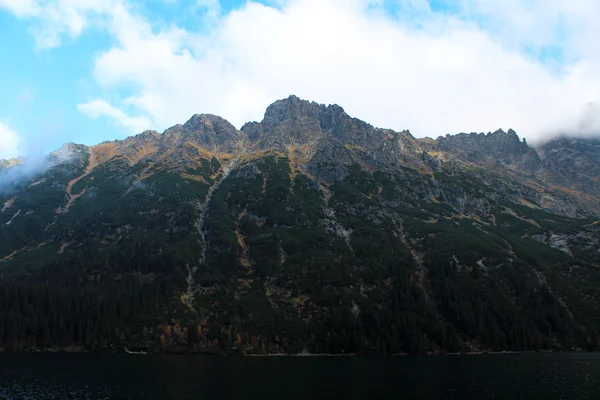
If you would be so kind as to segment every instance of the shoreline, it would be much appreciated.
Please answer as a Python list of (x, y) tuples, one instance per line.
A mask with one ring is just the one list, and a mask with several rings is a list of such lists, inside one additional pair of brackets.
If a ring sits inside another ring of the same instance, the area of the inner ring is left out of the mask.
[(0, 353), (11, 354), (51, 353), (92, 354), (124, 354), (132, 356), (146, 356), (161, 355), (184, 356), (210, 356), (233, 357), (355, 357), (359, 358), (380, 357), (425, 357), (450, 356), (504, 355), (519, 354), (547, 354), (551, 353), (562, 354), (580, 354), (584, 353), (588, 354), (599, 353), (596, 351), (586, 351), (588, 350), (574, 351), (542, 350), (520, 351), (480, 351), (464, 352), (417, 354), (400, 353), (394, 354), (366, 354), (362, 355), (356, 354), (304, 353), (291, 354), (287, 353), (229, 353), (213, 351), (213, 352), (176, 349), (136, 348), (133, 351), (123, 345), (123, 349), (88, 350), (74, 347), (60, 348), (16, 350), (8, 350), (0, 347)]

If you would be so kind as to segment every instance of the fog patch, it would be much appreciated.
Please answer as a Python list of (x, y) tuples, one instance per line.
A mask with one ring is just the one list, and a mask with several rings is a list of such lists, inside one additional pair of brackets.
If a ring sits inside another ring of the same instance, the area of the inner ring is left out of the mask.
[(27, 152), (26, 155), (17, 159), (4, 160), (0, 160), (0, 194), (10, 193), (24, 188), (25, 186), (34, 187), (44, 182), (44, 178), (40, 176), (50, 169), (58, 165), (72, 161), (74, 154), (74, 144), (66, 144), (56, 151), (49, 154), (44, 154), (33, 149)]
[(577, 116), (573, 118), (573, 122), (560, 124), (553, 130), (538, 139), (531, 141), (537, 146), (542, 145), (552, 140), (562, 137), (566, 137), (596, 139), (600, 139), (600, 104), (595, 102), (590, 102), (581, 110)]
[(132, 190), (145, 190), (149, 188), (149, 186), (148, 184), (143, 182), (144, 181), (139, 181), (133, 185)]
[(579, 131), (582, 135), (587, 136), (600, 136), (600, 104), (593, 102), (587, 105), (582, 114), (579, 126)]

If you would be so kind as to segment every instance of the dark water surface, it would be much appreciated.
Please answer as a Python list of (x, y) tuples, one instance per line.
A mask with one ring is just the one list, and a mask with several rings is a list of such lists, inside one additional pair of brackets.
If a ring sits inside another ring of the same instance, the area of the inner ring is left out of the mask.
[(176, 400), (201, 399), (468, 399), (600, 399), (600, 354), (526, 354), (377, 358), (331, 357), (245, 357), (110, 355), (88, 354), (0, 354), (0, 399), (161, 399)]

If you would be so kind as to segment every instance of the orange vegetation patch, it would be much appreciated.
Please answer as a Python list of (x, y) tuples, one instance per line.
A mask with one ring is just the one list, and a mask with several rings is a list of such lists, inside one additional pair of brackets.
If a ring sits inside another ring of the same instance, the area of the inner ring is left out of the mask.
[(92, 169), (98, 164), (103, 163), (117, 157), (122, 157), (126, 159), (131, 167), (143, 159), (157, 152), (157, 148), (153, 146), (143, 146), (136, 148), (135, 152), (127, 151), (129, 148), (126, 149), (125, 143), (116, 141), (118, 142), (107, 142), (99, 144), (90, 148), (90, 166)]
[(236, 224), (236, 229), (235, 233), (237, 238), (238, 245), (241, 247), (242, 251), (240, 257), (240, 261), (241, 265), (247, 268), (251, 268), (251, 262), (248, 255), (249, 249), (245, 242), (245, 238), (241, 233), (239, 227), (239, 223), (242, 218), (246, 215), (247, 212), (245, 208), (239, 215)]
[(71, 242), (63, 243), (61, 246), (58, 251), (58, 254), (63, 254), (67, 247), (74, 243), (74, 241), (69, 241)]
[(261, 193), (264, 194), (266, 193), (266, 190), (268, 178), (266, 174), (264, 174), (263, 177), (262, 189)]
[(366, 151), (365, 147), (356, 145), (346, 145), (343, 147), (349, 150), (358, 150), (364, 152)]
[[(90, 149), (89, 154), (88, 164), (83, 174), (73, 179), (67, 183), (66, 189), (67, 199), (68, 197), (67, 203), (64, 207), (60, 209), (60, 212), (66, 213), (76, 200), (84, 194), (85, 194), (87, 187), (77, 194), (72, 193), (73, 186), (78, 182), (92, 173), (94, 169), (98, 164), (101, 157), (105, 156), (107, 155), (103, 152), (107, 149), (111, 149), (111, 147), (103, 146), (105, 144), (102, 144)], [(100, 153), (97, 152), (96, 147), (100, 148)]]
[(376, 198), (376, 196), (382, 193), (383, 189), (383, 187), (379, 186), (377, 188), (377, 193), (372, 193), (368, 195), (364, 194), (362, 195), (370, 199)]
[(37, 186), (46, 181), (46, 179), (44, 178), (42, 179), (41, 179), (37, 181), (33, 182), (28, 186), (29, 188)]
[(447, 157), (445, 152), (439, 151), (427, 151), (427, 154), (433, 158), (438, 158), (444, 161), (447, 161)]
[(2, 258), (0, 258), (0, 263), (4, 262), (5, 261), (10, 259), (16, 255), (20, 250), (16, 250), (9, 254), (9, 255)]
[(523, 221), (531, 224), (536, 226), (536, 227), (540, 228), (540, 226), (538, 222), (536, 220), (518, 215), (514, 210), (507, 208), (502, 212), (508, 214), (509, 214)]
[[(270, 155), (279, 156), (286, 156), (286, 154), (278, 150), (269, 149), (267, 150), (259, 150), (248, 153), (243, 154), (240, 160), (240, 164), (246, 164), (259, 159)], [(228, 157), (232, 157), (229, 154)]]
[(97, 164), (105, 162), (115, 157), (115, 156), (122, 155), (122, 146), (116, 143), (119, 142), (107, 142), (96, 145), (90, 148), (89, 153), (90, 156), (88, 168), (93, 169)]
[(128, 145), (127, 142), (117, 141), (113, 142), (107, 142), (99, 144), (90, 148), (90, 163), (93, 168), (98, 164), (104, 163), (114, 159), (120, 158), (125, 159), (130, 166), (134, 165), (158, 152), (158, 147), (152, 144), (147, 144), (143, 146), (139, 146), (133, 147)]
[(294, 162), (303, 163), (308, 162), (314, 155), (316, 151), (316, 146), (312, 145), (291, 145), (286, 147), (286, 149), (290, 158), (290, 161)]
[(157, 152), (157, 148), (151, 147), (143, 147), (138, 149), (138, 151), (134, 154), (125, 158), (129, 159), (128, 160), (131, 166), (132, 166), (136, 164), (143, 159), (144, 159)]
[(546, 193), (548, 192), (547, 188), (542, 185), (539, 183), (532, 180), (525, 180), (523, 183), (525, 186), (533, 189), (541, 193)]
[(534, 209), (539, 209), (540, 207), (530, 202), (523, 198), (520, 198), (520, 200), (521, 204), (527, 207)]
[(204, 148), (194, 143), (188, 141), (186, 144), (187, 145), (194, 148), (198, 150), (199, 154), (203, 157), (209, 160), (213, 158), (213, 157), (219, 160), (225, 160), (230, 159), (232, 155), (228, 153), (222, 153), (214, 152), (207, 150)]
[(290, 191), (294, 194), (294, 185), (297, 174), (300, 173), (315, 181), (315, 179), (304, 169), (304, 165), (308, 163), (314, 156), (316, 151), (316, 147), (312, 145), (289, 145), (291, 146), (286, 146), (287, 154), (289, 161), (290, 172), (289, 176), (290, 182)]
[(47, 245), (53, 241), (53, 238), (50, 238), (49, 240), (42, 242), (37, 245), (37, 247), (29, 249), (28, 251), (32, 251), (36, 249), (38, 249)]
[(181, 173), (180, 176), (184, 179), (197, 181), (205, 184), (209, 184), (204, 177), (200, 175), (196, 175), (185, 173)]
[(466, 215), (461, 213), (461, 214), (451, 216), (447, 216), (443, 217), (447, 220), (462, 219), (471, 219), (470, 217)]
[(551, 189), (565, 193), (577, 198), (592, 202), (597, 200), (595, 197), (577, 190), (572, 189), (561, 186), (555, 185), (548, 185)]
[(9, 221), (5, 223), (5, 226), (10, 226), (15, 219), (16, 218), (20, 215), (21, 215), (21, 210), (19, 209), (12, 217)]
[(512, 246), (507, 240), (503, 239), (502, 239), (505, 243), (507, 247), (507, 250), (510, 255), (515, 256), (516, 254)]
[(12, 207), (15, 202), (17, 198), (16, 196), (10, 199), (5, 202), (1, 211), (1, 212), (5, 212), (8, 209)]

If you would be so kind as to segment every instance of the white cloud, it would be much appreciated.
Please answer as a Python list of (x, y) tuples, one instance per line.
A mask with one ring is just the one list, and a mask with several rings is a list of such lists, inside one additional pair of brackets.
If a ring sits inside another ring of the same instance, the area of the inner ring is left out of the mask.
[(220, 1), (218, 0), (197, 0), (197, 5), (202, 8), (206, 8), (208, 16), (214, 18), (218, 16), (221, 12), (221, 8)]
[(48, 49), (58, 47), (64, 36), (76, 38), (87, 28), (95, 24), (104, 25), (104, 21), (97, 16), (109, 15), (113, 13), (115, 9), (122, 7), (126, 4), (126, 0), (0, 0), (0, 7), (10, 11), (20, 18), (34, 18), (35, 22), (31, 28), (35, 38), (37, 47), (41, 49)]
[(587, 135), (596, 135), (600, 134), (600, 105), (596, 103), (589, 103), (581, 115), (579, 130), (578, 134)]
[[(64, 34), (76, 36), (100, 14), (102, 23), (116, 39), (114, 46), (98, 55), (93, 73), (102, 93), (109, 93), (112, 99), (125, 88), (131, 94), (118, 100), (132, 112), (126, 113), (100, 99), (78, 107), (91, 116), (106, 116), (131, 129), (139, 129), (151, 120), (157, 130), (184, 121), (194, 113), (209, 112), (221, 115), (239, 126), (247, 120), (260, 120), (266, 106), (275, 100), (293, 93), (310, 100), (341, 104), (351, 114), (379, 126), (400, 129), (408, 128), (419, 136), (513, 128), (531, 140), (560, 131), (579, 131), (591, 117), (583, 114), (586, 104), (600, 100), (600, 41), (600, 27), (593, 18), (600, 14), (600, 3), (596, 0), (509, 0), (502, 2), (487, 0), (445, 1), (458, 11), (446, 14), (432, 12), (426, 0), (400, 1), (398, 15), (391, 17), (378, 0), (273, 0), (272, 8), (251, 1), (230, 13), (214, 12), (208, 33), (201, 34), (174, 27), (154, 32), (150, 22), (136, 15), (124, 0), (53, 0), (44, 7), (56, 10), (56, 17), (41, 17), (41, 26), (54, 26), (52, 21), (62, 21), (48, 36), (47, 46), (56, 45)], [(537, 58), (547, 53), (559, 55), (558, 66), (544, 64)], [(219, 11), (217, 1), (199, 0), (197, 4)]]
[(37, 1), (38, 0), (0, 0), (0, 9), (6, 9), (10, 11), (19, 17), (26, 17), (37, 16), (41, 13), (41, 9)]
[(0, 120), (0, 159), (6, 159), (18, 156), (19, 154), (19, 138), (18, 134), (7, 125)]
[(79, 104), (77, 107), (79, 111), (93, 118), (107, 117), (114, 120), (117, 124), (134, 132), (139, 132), (151, 128), (152, 124), (148, 118), (144, 117), (131, 117), (121, 110), (115, 107), (109, 103), (103, 100), (96, 99), (84, 104)]
[[(140, 88), (125, 101), (162, 128), (183, 121), (196, 112), (214, 112), (239, 125), (248, 120), (260, 119), (268, 103), (293, 93), (311, 100), (342, 105), (352, 114), (380, 126), (398, 129), (408, 128), (418, 135), (436, 135), (464, 131), (483, 131), (512, 127), (531, 140), (557, 130), (577, 130), (584, 105), (599, 98), (600, 83), (595, 61), (584, 52), (570, 49), (572, 62), (559, 74), (520, 50), (532, 43), (543, 43), (544, 37), (528, 38), (535, 19), (528, 8), (515, 16), (506, 11), (504, 20), (523, 28), (511, 44), (506, 36), (482, 31), (469, 17), (473, 5), (466, 5), (464, 13), (454, 17), (434, 14), (421, 4), (412, 4), (412, 9), (425, 16), (422, 29), (411, 28), (401, 20), (391, 19), (370, 0), (289, 0), (279, 9), (250, 2), (243, 8), (222, 16), (217, 27), (207, 36), (199, 36), (177, 29), (154, 34), (145, 22), (114, 32), (120, 44), (101, 54), (96, 61), (94, 75), (104, 90), (114, 90), (126, 85)], [(488, 2), (479, 0), (477, 16), (486, 18), (501, 9), (492, 8)], [(540, 24), (554, 24), (555, 13), (548, 12)], [(524, 3), (520, 0), (510, 0), (515, 7)]]

